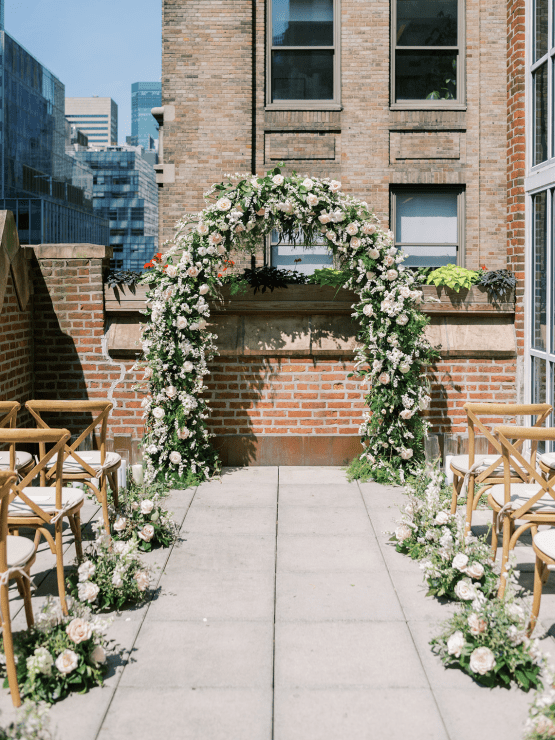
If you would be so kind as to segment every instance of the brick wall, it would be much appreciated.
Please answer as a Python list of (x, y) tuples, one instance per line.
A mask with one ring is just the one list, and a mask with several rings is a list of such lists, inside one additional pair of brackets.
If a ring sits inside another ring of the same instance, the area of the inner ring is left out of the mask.
[[(32, 303), (28, 304), (26, 310), (21, 310), (18, 303), (11, 270), (9, 270), (4, 300), (0, 308), (0, 401), (17, 401), (23, 405), (25, 401), (32, 397), (33, 389), (33, 370)], [(24, 409), (19, 412), (18, 419), (18, 424), (24, 426), (29, 424), (28, 415)]]

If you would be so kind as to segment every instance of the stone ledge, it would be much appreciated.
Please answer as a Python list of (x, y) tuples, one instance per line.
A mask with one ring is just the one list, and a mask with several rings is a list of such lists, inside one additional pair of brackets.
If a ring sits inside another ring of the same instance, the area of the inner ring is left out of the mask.
[(103, 245), (91, 244), (40, 244), (42, 245), (25, 247), (29, 252), (29, 256), (32, 249), (37, 259), (97, 259), (112, 258), (113, 247)]

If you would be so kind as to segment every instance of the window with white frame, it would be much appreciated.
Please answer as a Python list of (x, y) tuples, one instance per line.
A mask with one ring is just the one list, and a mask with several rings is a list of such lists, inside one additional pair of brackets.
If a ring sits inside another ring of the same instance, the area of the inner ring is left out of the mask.
[(391, 68), (391, 103), (393, 107), (421, 107), (444, 108), (462, 106), (464, 102), (464, 72), (465, 66), (464, 43), (464, 0), (392, 0), (391, 45), (392, 53)]
[(408, 256), (403, 264), (410, 267), (437, 267), (448, 264), (462, 264), (464, 260), (463, 250), (464, 238), (464, 191), (460, 189), (438, 188), (422, 186), (417, 189), (401, 188), (391, 188), (391, 222), (395, 237), (395, 245)]
[(272, 266), (280, 269), (291, 270), (308, 275), (313, 274), (315, 270), (333, 266), (333, 255), (324, 243), (323, 237), (317, 236), (315, 242), (307, 245), (303, 232), (299, 230), (295, 232), (292, 239), (286, 234), (273, 230), (269, 237), (267, 262)]
[(278, 107), (296, 105), (307, 108), (339, 103), (339, 53), (338, 10), (339, 0), (267, 0), (268, 14), (267, 104)]
[(554, 156), (553, 145), (553, 137), (548, 137), (549, 100), (554, 101), (551, 92), (553, 84), (553, 67), (555, 56), (555, 50), (553, 34), (549, 32), (549, 0), (535, 0), (534, 11), (531, 77), (532, 107), (532, 130), (533, 134), (531, 158), (533, 166), (540, 164)]

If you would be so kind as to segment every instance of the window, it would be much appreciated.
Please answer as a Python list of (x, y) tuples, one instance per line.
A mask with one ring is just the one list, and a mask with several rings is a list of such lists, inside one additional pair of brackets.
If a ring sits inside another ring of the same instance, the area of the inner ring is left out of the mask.
[(404, 251), (407, 256), (404, 265), (410, 267), (436, 267), (447, 264), (462, 264), (464, 260), (463, 250), (464, 194), (460, 189), (432, 188), (421, 187), (417, 190), (407, 189), (394, 189), (391, 194), (391, 222), (395, 237), (395, 245)]
[(311, 275), (317, 269), (333, 266), (333, 255), (323, 242), (323, 237), (318, 238), (316, 244), (311, 246), (303, 243), (303, 234), (300, 230), (296, 233), (294, 243), (283, 233), (273, 230), (269, 238), (269, 264), (280, 269), (295, 270), (300, 273)]
[(273, 107), (291, 108), (291, 106), (305, 108), (339, 105), (338, 10), (339, 0), (268, 0), (268, 18), (267, 103)]
[(463, 0), (392, 0), (391, 42), (392, 56), (391, 89), (391, 107), (406, 108), (439, 108), (464, 107), (464, 23)]
[(555, 49), (550, 37), (548, 21), (549, 5), (548, 0), (537, 0), (534, 4), (534, 23), (532, 63), (531, 71), (532, 81), (532, 114), (533, 118), (532, 129), (533, 133), (532, 160), (532, 166), (537, 165), (554, 156), (553, 142), (548, 142), (548, 122), (549, 92), (553, 77), (553, 65), (555, 61)]

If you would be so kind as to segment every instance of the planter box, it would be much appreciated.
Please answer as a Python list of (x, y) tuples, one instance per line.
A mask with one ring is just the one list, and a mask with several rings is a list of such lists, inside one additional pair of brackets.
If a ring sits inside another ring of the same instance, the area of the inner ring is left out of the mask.
[[(492, 303), (484, 287), (473, 286), (468, 290), (457, 292), (445, 287), (438, 287), (431, 285), (423, 286), (424, 303), (423, 308), (424, 312), (429, 314), (462, 313), (479, 314), (504, 313), (515, 314), (514, 295), (509, 296), (509, 301), (502, 303)], [(429, 299), (436, 299), (434, 302)]]

